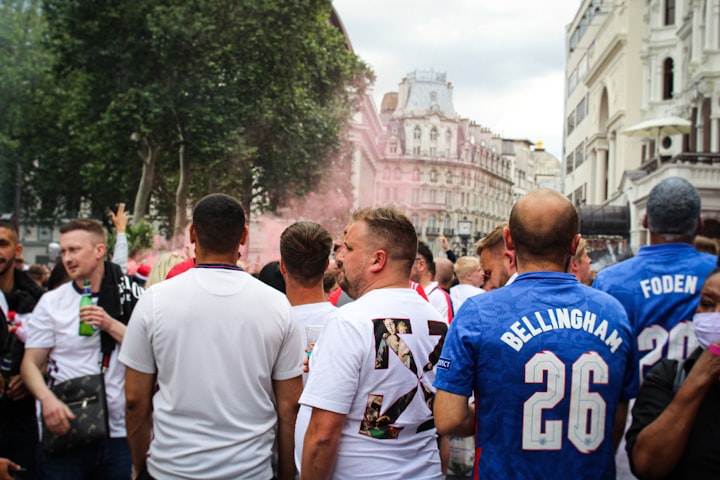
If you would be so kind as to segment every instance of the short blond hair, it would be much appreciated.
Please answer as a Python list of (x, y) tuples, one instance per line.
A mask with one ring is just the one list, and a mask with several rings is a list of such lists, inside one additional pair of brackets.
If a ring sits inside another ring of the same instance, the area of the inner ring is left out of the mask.
[(583, 238), (581, 238), (578, 244), (577, 249), (575, 255), (571, 257), (571, 260), (577, 263), (580, 262), (581, 258), (586, 251), (587, 249), (587, 241)]
[(494, 230), (475, 244), (476, 248), (476, 253), (479, 257), (484, 249), (494, 250), (500, 246), (504, 249), (504, 245), (503, 230), (510, 224), (507, 222), (499, 223)]
[(458, 259), (457, 260), (454, 266), (454, 270), (459, 280), (465, 278), (465, 276), (474, 271), (480, 266), (479, 260), (475, 257), (465, 256)]

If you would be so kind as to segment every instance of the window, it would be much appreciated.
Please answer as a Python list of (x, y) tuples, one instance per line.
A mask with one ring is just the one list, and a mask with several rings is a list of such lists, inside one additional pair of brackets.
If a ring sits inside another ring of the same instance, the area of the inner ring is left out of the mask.
[(583, 163), (584, 159), (584, 142), (579, 145), (575, 151), (575, 168), (577, 168)]
[(436, 142), (438, 139), (438, 132), (436, 128), (434, 126), (431, 130), (430, 135), (430, 139), (432, 142)]
[(449, 144), (451, 140), (452, 134), (450, 130), (448, 129), (445, 134), (445, 142)]
[(664, 26), (675, 25), (675, 0), (665, 0), (664, 17)]
[(430, 190), (429, 193), (429, 203), (433, 204), (436, 203), (437, 194), (436, 190)]
[(417, 169), (413, 170), (412, 176), (412, 180), (416, 181), (420, 181), (421, 175), (419, 169), (415, 168)]
[(421, 138), (421, 131), (420, 127), (415, 127), (413, 135), (414, 140), (420, 140)]
[(584, 97), (578, 104), (576, 110), (575, 114), (576, 120), (577, 125), (579, 125), (581, 121), (585, 118), (586, 114), (586, 101)]
[(445, 197), (445, 204), (448, 206), (452, 206), (452, 193), (451, 191), (447, 191)]
[(672, 99), (673, 97), (673, 92), (674, 88), (673, 83), (673, 78), (674, 62), (672, 58), (666, 58), (663, 63), (663, 100)]
[(397, 154), (398, 150), (398, 146), (396, 143), (392, 143), (390, 146), (390, 153), (393, 154)]
[(420, 155), (420, 146), (418, 145), (414, 146), (413, 147), (413, 155), (418, 156)]
[(430, 173), (430, 181), (433, 182), (437, 182), (438, 178), (438, 176), (437, 171), (433, 169)]
[(437, 149), (435, 146), (431, 146), (429, 149), (429, 153), (431, 157), (433, 157), (437, 156)]
[(567, 120), (567, 134), (569, 134), (574, 130), (575, 126), (575, 112), (571, 112)]
[(566, 158), (566, 173), (568, 174), (572, 173), (572, 172), (574, 168), (574, 152), (569, 154)]
[(576, 69), (571, 72), (571, 73), (568, 79), (568, 96), (574, 90), (577, 85), (578, 75), (577, 76), (577, 71)]
[(451, 171), (447, 171), (446, 174), (446, 183), (448, 184), (452, 184), (453, 176)]
[(418, 189), (412, 189), (412, 200), (413, 204), (417, 204), (420, 203), (420, 190)]

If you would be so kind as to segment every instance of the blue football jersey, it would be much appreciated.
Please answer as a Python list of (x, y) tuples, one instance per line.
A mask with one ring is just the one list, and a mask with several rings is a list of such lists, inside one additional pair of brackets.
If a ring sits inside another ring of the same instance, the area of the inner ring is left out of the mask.
[(618, 402), (629, 398), (633, 372), (632, 337), (626, 314), (619, 302), (610, 296), (581, 284), (570, 274), (551, 272), (522, 273), (511, 285), (468, 299), (460, 309), (450, 327), (437, 368), (436, 388), (464, 396), (476, 395), (477, 419), (475, 478), (515, 478), (519, 479), (574, 478), (615, 479), (612, 431)]
[(663, 358), (684, 359), (694, 350), (697, 344), (692, 325), (693, 316), (699, 303), (700, 293), (706, 277), (716, 266), (718, 257), (696, 251), (693, 246), (685, 243), (673, 243), (640, 247), (637, 256), (600, 271), (592, 287), (608, 293), (619, 300), (626, 310), (636, 341), (638, 363), (635, 376), (636, 392), (647, 371)]

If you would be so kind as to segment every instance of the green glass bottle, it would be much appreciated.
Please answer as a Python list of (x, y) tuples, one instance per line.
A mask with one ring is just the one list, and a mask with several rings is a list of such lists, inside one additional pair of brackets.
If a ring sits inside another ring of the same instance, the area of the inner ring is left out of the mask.
[[(79, 307), (90, 306), (94, 304), (92, 298), (90, 282), (91, 281), (85, 280), (84, 285), (83, 293), (81, 298)], [(92, 325), (87, 324), (80, 320), (79, 327), (79, 336), (92, 336), (94, 332)]]

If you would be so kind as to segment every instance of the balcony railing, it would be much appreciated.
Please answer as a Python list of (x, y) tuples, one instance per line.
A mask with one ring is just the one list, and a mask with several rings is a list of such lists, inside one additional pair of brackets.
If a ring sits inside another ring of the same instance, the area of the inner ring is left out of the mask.
[(690, 153), (686, 152), (673, 156), (661, 156), (658, 162), (658, 158), (654, 158), (643, 163), (640, 168), (649, 174), (657, 170), (661, 165), (670, 164), (709, 165), (720, 165), (720, 153)]

